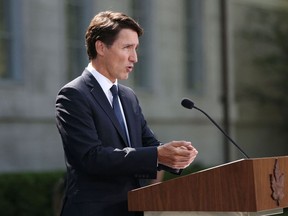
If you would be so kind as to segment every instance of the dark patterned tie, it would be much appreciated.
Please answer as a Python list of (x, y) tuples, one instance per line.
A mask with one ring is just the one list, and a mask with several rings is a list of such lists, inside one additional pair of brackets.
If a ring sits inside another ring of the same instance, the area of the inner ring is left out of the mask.
[(128, 135), (127, 136), (125, 124), (122, 113), (121, 111), (119, 102), (118, 97), (118, 90), (116, 85), (113, 85), (110, 89), (110, 90), (112, 93), (113, 97), (113, 101), (112, 103), (114, 112), (121, 126), (122, 130), (125, 135), (126, 140), (130, 147), (130, 145)]

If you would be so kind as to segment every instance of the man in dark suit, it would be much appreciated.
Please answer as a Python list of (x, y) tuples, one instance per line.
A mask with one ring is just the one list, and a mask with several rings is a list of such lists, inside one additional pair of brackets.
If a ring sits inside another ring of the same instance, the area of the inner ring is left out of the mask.
[(128, 87), (118, 84), (118, 80), (127, 79), (137, 60), (137, 55), (136, 51), (139, 44), (139, 38), (143, 30), (133, 19), (121, 13), (107, 11), (100, 13), (93, 18), (86, 32), (86, 45), (90, 63), (80, 76), (63, 87), (58, 94), (56, 101), (56, 122), (62, 139), (67, 169), (67, 185), (62, 212), (62, 216), (118, 216), (139, 215), (143, 213), (128, 212), (127, 203), (127, 192), (141, 186), (141, 179), (156, 179), (157, 171), (163, 168), (175, 173), (191, 164), (198, 152), (188, 141), (178, 141), (162, 144), (157, 140), (147, 125), (135, 93)]

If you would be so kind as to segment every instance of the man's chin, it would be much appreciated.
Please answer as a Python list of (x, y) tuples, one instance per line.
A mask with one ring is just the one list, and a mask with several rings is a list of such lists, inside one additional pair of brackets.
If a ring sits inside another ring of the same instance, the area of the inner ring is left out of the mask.
[(118, 80), (127, 80), (129, 78), (129, 74), (127, 72), (127, 75), (124, 75), (118, 78)]

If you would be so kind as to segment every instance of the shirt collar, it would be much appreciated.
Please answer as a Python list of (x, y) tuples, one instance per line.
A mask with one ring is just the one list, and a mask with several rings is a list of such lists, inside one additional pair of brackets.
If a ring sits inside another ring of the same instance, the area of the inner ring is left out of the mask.
[(92, 66), (91, 62), (90, 62), (87, 67), (86, 69), (93, 75), (98, 82), (105, 93), (106, 95), (110, 93), (110, 88), (115, 84), (118, 88), (118, 84), (117, 80), (113, 83), (106, 77), (100, 73)]

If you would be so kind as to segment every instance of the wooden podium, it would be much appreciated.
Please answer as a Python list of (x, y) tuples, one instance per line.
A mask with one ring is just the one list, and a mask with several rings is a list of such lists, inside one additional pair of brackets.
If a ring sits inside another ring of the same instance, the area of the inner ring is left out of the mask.
[(283, 213), (283, 208), (288, 206), (288, 184), (287, 180), (288, 164), (288, 156), (282, 156), (280, 157), (257, 158), (251, 159), (243, 159), (211, 168), (170, 180), (134, 190), (128, 193), (128, 205), (129, 211), (144, 211), (146, 215), (223, 215), (227, 214), (238, 215), (234, 213), (244, 213), (241, 215), (269, 215)]

